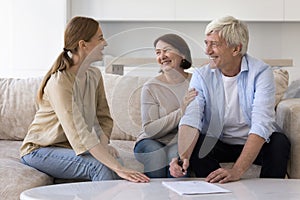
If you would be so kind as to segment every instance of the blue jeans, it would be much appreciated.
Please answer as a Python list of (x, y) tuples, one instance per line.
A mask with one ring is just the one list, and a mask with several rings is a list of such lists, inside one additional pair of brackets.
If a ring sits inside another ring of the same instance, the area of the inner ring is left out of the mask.
[(51, 176), (55, 178), (70, 179), (76, 179), (97, 181), (106, 180), (120, 179), (118, 175), (110, 169), (104, 165), (94, 158), (91, 154), (87, 153), (86, 154), (77, 156), (72, 149), (57, 147), (44, 147), (36, 150), (22, 157), (21, 160), (22, 163), (32, 167)]
[(172, 177), (169, 172), (169, 164), (172, 158), (176, 157), (177, 155), (177, 144), (167, 145), (166, 145), (155, 140), (149, 139), (145, 139), (138, 141), (134, 148), (134, 151), (136, 159), (144, 165), (144, 174), (151, 178), (161, 178)]

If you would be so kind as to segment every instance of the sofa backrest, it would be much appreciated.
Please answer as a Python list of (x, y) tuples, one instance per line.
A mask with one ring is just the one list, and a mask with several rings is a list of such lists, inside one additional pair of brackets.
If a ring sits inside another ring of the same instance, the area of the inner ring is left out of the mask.
[[(25, 78), (21, 79), (17, 78), (0, 78), (0, 139), (7, 140), (23, 140), (38, 108), (36, 101), (36, 96), (38, 88), (42, 80), (42, 77), (34, 77), (30, 78)], [(140, 91), (142, 84), (150, 78), (145, 77), (131, 76), (121, 76), (109, 74), (103, 74), (105, 88), (109, 106), (114, 122), (112, 137), (112, 139), (135, 140), (138, 133), (139, 133), (141, 125), (140, 110)]]
[(23, 140), (27, 132), (28, 127), (32, 121), (35, 113), (37, 109), (36, 98), (37, 91), (41, 81), (42, 81), (42, 77), (38, 77), (34, 78), (27, 78), (23, 79), (11, 78), (0, 78), (0, 139), (9, 140)]
[[(27, 130), (34, 117), (34, 115), (37, 109), (36, 98), (36, 94), (41, 81), (43, 77), (38, 77), (34, 78), (19, 79), (13, 78), (0, 78), (0, 139), (9, 140), (23, 140), (27, 132)], [(112, 117), (114, 120), (113, 132), (110, 139), (131, 140), (135, 140), (141, 129), (141, 119), (140, 102), (141, 86), (151, 77), (133, 76), (123, 76), (103, 73), (104, 84), (109, 105)], [(276, 106), (282, 98), (288, 86), (288, 72), (283, 69), (275, 69), (274, 74), (276, 86)]]
[[(112, 117), (114, 120), (114, 125), (112, 134), (111, 139), (130, 140), (135, 140), (141, 130), (141, 115), (140, 104), (141, 88), (143, 85), (150, 77), (128, 76), (124, 76), (108, 74), (103, 74), (105, 88), (108, 101)], [(275, 96), (275, 107), (279, 103), (288, 87), (289, 77), (288, 72), (284, 69), (281, 68), (277, 69), (274, 68), (273, 71), (275, 82), (276, 95)]]

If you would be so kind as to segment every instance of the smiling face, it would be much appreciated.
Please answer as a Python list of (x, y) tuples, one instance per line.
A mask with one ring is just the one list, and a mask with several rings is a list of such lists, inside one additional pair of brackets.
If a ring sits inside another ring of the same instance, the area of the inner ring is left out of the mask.
[[(76, 65), (79, 67), (72, 67), (80, 77), (83, 73), (90, 67), (93, 62), (99, 61), (103, 59), (103, 54), (102, 52), (104, 48), (107, 44), (104, 38), (103, 39), (103, 34), (101, 29), (99, 25), (99, 27), (96, 32), (88, 41), (82, 40), (79, 41), (78, 54), (78, 62)], [(79, 70), (78, 72), (76, 71)]]
[(157, 62), (161, 65), (161, 69), (164, 71), (167, 71), (173, 69), (179, 70), (183, 70), (180, 66), (180, 64), (183, 58), (184, 58), (182, 54), (176, 49), (172, 46), (167, 43), (163, 42), (164, 41), (159, 40), (156, 45), (155, 50), (156, 58)]
[(88, 59), (92, 61), (98, 61), (103, 59), (103, 54), (102, 52), (105, 46), (107, 46), (107, 42), (105, 40), (103, 36), (102, 29), (101, 31), (100, 25), (96, 33), (89, 41), (85, 41), (85, 49), (87, 56), (88, 54)]
[(235, 60), (237, 57), (236, 51), (236, 47), (231, 47), (226, 44), (226, 41), (219, 36), (218, 32), (213, 32), (209, 34), (207, 34), (205, 39), (206, 51), (205, 53), (209, 56), (210, 62), (210, 66), (213, 68), (217, 68), (221, 69), (221, 71), (229, 69), (235, 65)]

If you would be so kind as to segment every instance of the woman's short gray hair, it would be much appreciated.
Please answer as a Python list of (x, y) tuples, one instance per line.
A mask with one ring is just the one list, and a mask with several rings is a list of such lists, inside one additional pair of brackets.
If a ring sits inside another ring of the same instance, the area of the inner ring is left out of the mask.
[(219, 18), (214, 20), (207, 25), (205, 30), (205, 34), (207, 35), (213, 32), (218, 32), (220, 37), (224, 39), (225, 39), (226, 42), (228, 46), (234, 46), (242, 45), (242, 47), (240, 53), (242, 56), (247, 53), (249, 38), (249, 34), (247, 25), (241, 21), (231, 16), (227, 16), (225, 17)]

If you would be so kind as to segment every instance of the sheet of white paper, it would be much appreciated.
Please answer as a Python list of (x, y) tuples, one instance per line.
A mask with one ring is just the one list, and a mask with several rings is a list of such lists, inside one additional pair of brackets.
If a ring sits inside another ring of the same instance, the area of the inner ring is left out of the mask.
[(221, 193), (225, 193), (232, 192), (228, 190), (218, 186), (214, 184), (203, 181), (163, 181), (162, 184), (168, 188), (176, 192), (181, 195), (188, 194), (202, 194)]

